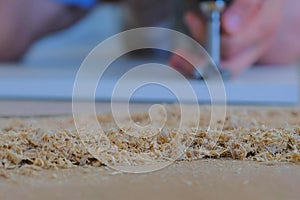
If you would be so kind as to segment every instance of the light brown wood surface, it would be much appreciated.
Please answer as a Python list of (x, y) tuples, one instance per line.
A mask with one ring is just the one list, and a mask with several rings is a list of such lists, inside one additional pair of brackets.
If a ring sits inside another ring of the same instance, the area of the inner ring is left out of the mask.
[[(283, 163), (271, 165), (256, 162), (225, 160), (201, 160), (190, 162), (177, 162), (170, 166), (162, 170), (156, 172), (138, 175), (132, 174), (120, 174), (106, 167), (94, 168), (78, 168), (61, 170), (43, 170), (39, 171), (22, 169), (7, 171), (4, 173), (0, 169), (0, 199), (91, 199), (186, 199), (272, 199), (299, 199), (300, 193), (299, 187), (300, 183), (300, 165)], [(70, 115), (72, 110), (71, 102), (61, 102), (1, 101), (0, 104), (1, 111), (0, 115), (5, 117), (14, 116), (38, 116), (61, 115)], [(105, 112), (109, 111), (109, 103), (101, 103), (96, 105), (101, 112)], [(137, 104), (132, 108), (135, 110), (144, 110), (150, 105), (144, 104)]]
[(12, 171), (11, 179), (0, 178), (0, 193), (1, 199), (43, 199), (47, 200), (56, 199), (173, 199), (229, 199), (233, 200), (246, 199), (299, 199), (300, 170), (299, 166), (290, 164), (281, 164), (270, 166), (263, 164), (251, 162), (212, 160), (203, 160), (205, 161), (185, 162), (181, 162), (175, 163), (169, 167), (157, 172), (139, 175), (129, 174), (119, 174), (106, 168), (85, 169), (81, 168), (62, 170), (44, 170), (35, 172), (31, 175), (25, 175)]

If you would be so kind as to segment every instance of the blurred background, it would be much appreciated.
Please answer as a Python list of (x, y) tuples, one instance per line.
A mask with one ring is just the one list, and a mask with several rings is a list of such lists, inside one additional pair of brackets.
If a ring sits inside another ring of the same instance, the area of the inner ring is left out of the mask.
[[(0, 63), (0, 99), (35, 100), (71, 100), (72, 96), (73, 86), (77, 71), (82, 62), (92, 49), (102, 41), (117, 33), (134, 28), (149, 26), (163, 27), (173, 29), (190, 35), (184, 23), (183, 16), (186, 10), (198, 9), (198, 4), (196, 0), (185, 1), (181, 0), (129, 0), (124, 3), (102, 3), (98, 5), (81, 20), (69, 28), (56, 32), (40, 39), (33, 44), (20, 62), (10, 62)], [(272, 69), (273, 76), (269, 74), (270, 70), (265, 68), (261, 70), (255, 68), (233, 80), (226, 82), (227, 96), (229, 103), (246, 104), (294, 104), (298, 102), (298, 75), (294, 68), (277, 68)], [(149, 58), (144, 58), (150, 56), (153, 62), (153, 57), (161, 63), (167, 64), (170, 54), (163, 52), (150, 50), (150, 51), (146, 50), (132, 53), (128, 58), (122, 58), (115, 63), (114, 70), (107, 74), (107, 80), (116, 79), (115, 72), (124, 69), (123, 72), (133, 66), (149, 62)], [(109, 81), (102, 84), (104, 87), (96, 98), (98, 101), (105, 101), (109, 100), (114, 85)], [(153, 33), (150, 33), (151, 39), (146, 34), (142, 40), (158, 43), (161, 46), (169, 45), (169, 39), (168, 35), (156, 35), (153, 41)], [(155, 96), (156, 92), (149, 94), (146, 92), (147, 95), (136, 100), (141, 101), (175, 102), (174, 98), (157, 97), (157, 99), (149, 98)], [(130, 48), (130, 44), (123, 41), (104, 51), (108, 54), (122, 48)], [(198, 90), (199, 101), (206, 103), (210, 101), (208, 91), (203, 92)], [(190, 80), (195, 87), (204, 87), (202, 82), (198, 80)], [(266, 81), (266, 76), (272, 77)]]
[[(129, 29), (148, 26), (152, 26), (169, 28), (177, 30), (181, 32), (188, 33), (188, 32), (183, 20), (183, 14), (188, 9), (197, 9), (197, 1), (165, 0), (129, 0), (125, 3), (102, 3), (98, 5), (85, 17), (77, 23), (69, 28), (47, 36), (39, 40), (32, 46), (22, 62), (25, 64), (34, 64), (42, 62), (42, 64), (60, 61), (80, 64), (81, 62), (94, 47), (102, 41), (115, 34)], [(158, 39), (162, 46), (168, 43), (168, 38)], [(130, 45), (125, 42), (117, 45)], [(147, 36), (145, 36), (145, 40), (147, 40)], [(165, 41), (165, 44), (161, 41)]]

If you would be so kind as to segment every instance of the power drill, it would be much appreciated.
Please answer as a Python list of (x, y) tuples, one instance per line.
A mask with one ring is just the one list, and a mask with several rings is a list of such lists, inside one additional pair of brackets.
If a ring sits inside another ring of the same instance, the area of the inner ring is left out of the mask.
[[(230, 74), (228, 71), (222, 70), (220, 69), (221, 53), (221, 15), (224, 10), (227, 6), (229, 6), (232, 1), (233, 0), (198, 0), (199, 2), (199, 9), (200, 11), (204, 16), (206, 20), (206, 49), (209, 54), (210, 55), (221, 74), (224, 79), (226, 79), (230, 78)], [(206, 78), (202, 76), (208, 76), (210, 76), (209, 71), (214, 71), (210, 69), (213, 66), (208, 66), (206, 70), (203, 71), (204, 74), (200, 75), (197, 70), (195, 70), (194, 77), (198, 79), (201, 78)]]

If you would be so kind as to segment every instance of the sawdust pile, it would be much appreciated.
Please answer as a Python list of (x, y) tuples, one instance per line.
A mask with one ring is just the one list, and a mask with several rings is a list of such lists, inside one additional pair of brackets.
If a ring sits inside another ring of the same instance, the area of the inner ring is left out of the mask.
[[(74, 127), (73, 119), (68, 117), (53, 118), (19, 119), (0, 119), (0, 169), (12, 169), (27, 166), (42, 168), (70, 168), (78, 166), (99, 166), (107, 164), (122, 164), (133, 165), (150, 162), (154, 160), (161, 161), (170, 159), (185, 160), (193, 160), (207, 158), (212, 158), (216, 159), (223, 158), (241, 160), (247, 160), (263, 162), (288, 162), (300, 164), (300, 110), (290, 109), (253, 109), (229, 108), (223, 132), (210, 132), (206, 130), (210, 117), (209, 108), (203, 108), (199, 129), (188, 127), (183, 130), (179, 130), (176, 125), (180, 117), (178, 108), (170, 105), (167, 110), (168, 120), (164, 129), (149, 128), (149, 132), (159, 133), (149, 137), (136, 137), (132, 135), (124, 134), (124, 132), (137, 131), (130, 127), (117, 127), (110, 115), (102, 115), (97, 118), (104, 129), (104, 138), (107, 148), (100, 150), (99, 144), (100, 138), (84, 138), (84, 142)], [(145, 113), (140, 113), (132, 116), (133, 120), (140, 124), (149, 124), (149, 116)], [(183, 148), (187, 148), (184, 154), (179, 154)]]

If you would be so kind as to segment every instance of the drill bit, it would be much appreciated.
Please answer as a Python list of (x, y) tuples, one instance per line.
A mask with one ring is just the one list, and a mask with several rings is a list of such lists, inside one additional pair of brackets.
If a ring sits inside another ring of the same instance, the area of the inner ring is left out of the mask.
[[(200, 10), (203, 14), (206, 20), (206, 49), (215, 64), (215, 65), (205, 67), (202, 72), (202, 77), (196, 68), (194, 75), (196, 79), (206, 78), (212, 76), (216, 71), (220, 71), (221, 75), (226, 79), (230, 77), (230, 72), (220, 69), (221, 53), (221, 15), (223, 11), (230, 2), (229, 0), (200, 0), (199, 7)], [(217, 67), (217, 70), (211, 68), (214, 68)]]

